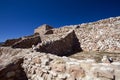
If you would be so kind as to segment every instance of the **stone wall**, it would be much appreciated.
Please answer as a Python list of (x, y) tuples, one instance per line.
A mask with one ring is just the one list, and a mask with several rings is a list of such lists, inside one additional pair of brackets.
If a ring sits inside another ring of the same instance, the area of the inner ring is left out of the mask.
[[(94, 51), (107, 52), (111, 52), (120, 53), (120, 17), (113, 17), (115, 18), (110, 18), (102, 20), (100, 20), (96, 22), (86, 23), (75, 25), (65, 26), (58, 28), (53, 28), (50, 26), (45, 24), (41, 26), (34, 30), (34, 33), (38, 35), (40, 35), (42, 44), (47, 41), (48, 42), (52, 43), (51, 38), (51, 37), (54, 42), (56, 41), (57, 43), (56, 38), (57, 35), (59, 39), (60, 37), (61, 39), (61, 35), (67, 35), (67, 31), (68, 32), (74, 29), (76, 35), (75, 35), (79, 41), (80, 45), (83, 51)], [(30, 48), (33, 43), (32, 42), (34, 41), (31, 42), (30, 38), (26, 37), (24, 37), (17, 39), (7, 40), (4, 45), (5, 46), (10, 46), (14, 44), (13, 48), (17, 43), (16, 49), (17, 48), (19, 44), (19, 48), (20, 46), (24, 48)], [(23, 44), (29, 45), (27, 46), (29, 47), (23, 46)], [(23, 38), (28, 38), (28, 40), (26, 39)], [(48, 39), (50, 39), (49, 42)], [(36, 42), (35, 45), (37, 44)], [(32, 44), (30, 45), (27, 44)], [(22, 39), (24, 40), (21, 40)]]
[(4, 44), (2, 45), (5, 46), (10, 46), (17, 42), (21, 40), (21, 38), (17, 38), (19, 39), (10, 39), (6, 40)]
[(34, 34), (32, 35), (21, 37), (17, 39), (10, 39), (5, 41), (3, 45), (0, 46), (9, 47), (7, 46), (14, 48), (31, 48), (33, 44), (34, 45), (38, 45), (36, 44), (41, 43), (41, 39), (39, 34)]
[(114, 25), (116, 24), (111, 23), (113, 24), (108, 23), (110, 24), (97, 24), (93, 25), (91, 24), (81, 25), (81, 28), (75, 29), (76, 35), (78, 37), (79, 41), (81, 44), (81, 48), (85, 51), (101, 51), (110, 52), (114, 52), (119, 53), (120, 51), (120, 40), (119, 42), (120, 38), (120, 32), (119, 34), (120, 28), (120, 24)]
[(81, 45), (80, 45), (82, 49), (82, 50), (87, 51), (94, 51), (111, 52), (120, 53), (120, 17), (113, 17), (115, 18), (110, 18), (102, 20), (96, 21), (98, 22), (85, 23), (77, 25), (64, 26), (59, 28), (53, 29), (53, 34), (58, 35), (62, 33), (65, 34), (63, 33), (69, 32), (69, 31), (74, 29), (75, 32), (78, 39), (79, 39), (79, 43), (81, 43)]
[(119, 33), (120, 29), (120, 17), (114, 17), (112, 18), (111, 18), (100, 20), (96, 22), (85, 23), (77, 25), (64, 26), (60, 28), (56, 29), (55, 29), (54, 33), (58, 34), (60, 33), (64, 33), (70, 31), (72, 29), (74, 29), (77, 37), (78, 38), (80, 43), (81, 43), (81, 48), (85, 51), (98, 51), (109, 52), (113, 52), (120, 53), (120, 31)]
[[(40, 26), (34, 30), (34, 33), (40, 33), (38, 34), (42, 35), (46, 34), (47, 31), (51, 29), (52, 29), (54, 28), (46, 24), (42, 24), (44, 25)], [(50, 33), (51, 33), (51, 32), (50, 31)]]
[(53, 37), (55, 38), (52, 40), (49, 39), (48, 41), (44, 41), (41, 43), (37, 45), (37, 51), (49, 53), (61, 56), (66, 55), (70, 55), (76, 52), (76, 51), (80, 51), (81, 50), (80, 47), (80, 43), (79, 43), (74, 31), (75, 30), (73, 30), (68, 32), (64, 35), (60, 36), (57, 38)]
[[(35, 31), (35, 35), (23, 37), (22, 38), (10, 40), (6, 41), (4, 46), (12, 46), (12, 48), (10, 47), (0, 47), (0, 80), (120, 80), (120, 63), (119, 61), (114, 62), (113, 63), (112, 58), (103, 57), (101, 61), (101, 63), (97, 63), (94, 59), (88, 58), (87, 57), (83, 60), (79, 60), (63, 56), (64, 55), (70, 55), (71, 53), (75, 53), (75, 51), (79, 51), (81, 48), (85, 51), (98, 51), (113, 52), (117, 52), (119, 55), (120, 49), (120, 17), (114, 17), (116, 18), (111, 18), (91, 23), (87, 23), (79, 25), (70, 26), (68, 27), (66, 26), (62, 28), (56, 29), (52, 29), (50, 26), (44, 25), (41, 27), (36, 29)], [(34, 45), (38, 45), (34, 47), (31, 46)], [(35, 50), (39, 51), (41, 52), (35, 52), (37, 51)], [(24, 48), (28, 48), (29, 49), (24, 49)], [(61, 56), (56, 56), (56, 55), (60, 55)], [(59, 57), (62, 56), (64, 57)]]
[(12, 48), (31, 48), (33, 46), (31, 45), (36, 45), (41, 42), (40, 36), (38, 35), (36, 36), (35, 36), (24, 38), (21, 40), (17, 42), (12, 45)]

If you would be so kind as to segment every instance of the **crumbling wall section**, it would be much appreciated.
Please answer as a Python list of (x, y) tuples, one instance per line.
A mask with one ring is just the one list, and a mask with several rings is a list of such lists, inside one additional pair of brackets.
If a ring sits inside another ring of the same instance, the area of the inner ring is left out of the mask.
[(76, 51), (80, 51), (81, 50), (80, 47), (80, 43), (79, 43), (74, 31), (75, 30), (72, 30), (66, 33), (67, 34), (60, 36), (62, 37), (55, 38), (52, 40), (44, 41), (36, 46), (37, 47), (37, 51), (43, 52), (50, 53), (61, 56), (65, 55), (69, 55), (74, 53)]

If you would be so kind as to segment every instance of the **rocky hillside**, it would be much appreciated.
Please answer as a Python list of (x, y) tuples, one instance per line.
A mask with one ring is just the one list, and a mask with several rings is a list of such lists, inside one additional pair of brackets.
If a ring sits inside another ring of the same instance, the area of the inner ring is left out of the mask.
[(58, 28), (54, 28), (50, 26), (45, 24), (39, 27), (34, 30), (34, 34), (29, 36), (24, 36), (17, 39), (10, 39), (5, 41), (4, 44), (1, 44), (0, 51), (0, 80), (120, 80), (120, 27), (120, 17), (112, 17), (114, 18), (103, 19), (105, 20), (100, 20), (96, 22), (87, 23), (76, 25), (65, 26)]

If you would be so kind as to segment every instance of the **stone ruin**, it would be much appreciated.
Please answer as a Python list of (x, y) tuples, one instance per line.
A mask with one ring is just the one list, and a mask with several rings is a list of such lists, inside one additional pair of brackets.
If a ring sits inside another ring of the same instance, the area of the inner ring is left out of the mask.
[(67, 56), (74, 54), (77, 52), (84, 51), (97, 51), (114, 52), (115, 54), (119, 54), (120, 52), (120, 17), (114, 17), (116, 18), (111, 18), (91, 23), (87, 23), (78, 25), (65, 26), (60, 28), (54, 28), (50, 26), (45, 24), (41, 26), (34, 30), (34, 34), (30, 36), (26, 36), (16, 39), (7, 40), (4, 44), (2, 42), (0, 49), (0, 80), (120, 80), (120, 62), (118, 61), (113, 62), (115, 61), (113, 59), (106, 56), (103, 56), (103, 58), (100, 63), (98, 63), (93, 59), (87, 58), (89, 59), (80, 60), (68, 57)]
[(81, 50), (80, 45), (80, 43), (79, 43), (74, 31), (73, 29), (72, 31), (70, 31), (64, 35), (58, 37), (58, 35), (56, 38), (47, 40), (48, 41), (43, 41), (42, 43), (38, 44), (36, 48), (37, 50), (37, 51), (49, 53), (61, 56), (68, 55), (72, 55), (70, 54), (77, 52), (75, 51), (80, 51)]
[[(52, 28), (51, 27), (47, 25), (42, 25), (40, 29), (40, 26), (37, 30), (36, 28), (35, 31), (34, 35), (30, 36), (23, 37), (18, 39), (8, 40), (7, 40), (3, 46), (11, 46), (13, 48), (31, 48), (33, 46), (34, 46), (33, 48), (37, 50), (36, 51), (48, 53), (54, 54), (60, 56), (65, 56), (65, 55), (67, 56), (79, 51), (82, 51), (81, 47), (80, 49), (80, 44), (78, 39), (76, 35), (74, 30), (70, 30), (69, 32), (58, 34), (60, 35), (53, 34), (49, 34), (48, 35), (49, 31), (48, 32), (46, 31)], [(43, 31), (45, 31), (41, 33), (39, 33), (37, 32), (40, 31), (38, 32)], [(42, 33), (46, 32), (48, 33), (43, 34)]]
[(34, 30), (34, 33), (37, 33), (41, 35), (48, 34), (52, 34), (53, 32), (54, 31), (50, 30), (54, 28), (46, 24), (42, 24), (44, 25), (38, 27), (38, 28)]
[(105, 62), (103, 61), (102, 63), (98, 63), (93, 59), (79, 60), (63, 56), (64, 57), (60, 57), (55, 55), (37, 52), (32, 50), (33, 49), (16, 49), (5, 47), (1, 47), (0, 49), (1, 53), (0, 62), (1, 60), (0, 69), (0, 80), (120, 80), (120, 62), (114, 62), (110, 63), (109, 61)]
[[(77, 44), (73, 47), (80, 46), (81, 50), (86, 51), (93, 51), (108, 52), (112, 52), (119, 53), (120, 51), (120, 28), (119, 17), (114, 17), (116, 18), (111, 18), (103, 20), (98, 21), (96, 22), (83, 24), (77, 25), (64, 26), (59, 28), (54, 28), (50, 26), (45, 24), (41, 26), (34, 30), (34, 35), (30, 36), (32, 37), (27, 37), (27, 35), (24, 39), (24, 37), (16, 39), (7, 40), (4, 44), (4, 46), (11, 46), (11, 45), (15, 48), (16, 46), (16, 49), (18, 45), (19, 48), (29, 48), (33, 45), (37, 45), (38, 43), (43, 46), (40, 48), (43, 48), (47, 43), (47, 46), (50, 42), (50, 45), (55, 43), (58, 42), (63, 39), (64, 41), (65, 36), (67, 36), (70, 31), (74, 31), (73, 36), (71, 35), (68, 37), (70, 40), (75, 39), (77, 42)], [(35, 39), (36, 39), (34, 43), (32, 43), (34, 38)], [(21, 45), (19, 44), (23, 44), (21, 43), (25, 44), (23, 46)], [(71, 45), (73, 45), (72, 41), (70, 44)], [(70, 41), (66, 41), (65, 43), (69, 42)], [(73, 37), (70, 39), (70, 36)], [(28, 44), (26, 43), (30, 44), (31, 45), (27, 45)], [(48, 52), (50, 51), (50, 53), (51, 53), (50, 49)], [(61, 45), (59, 44), (58, 44), (59, 46)], [(45, 51), (44, 48), (43, 50)], [(68, 44), (67, 46), (69, 46)], [(30, 47), (27, 47), (28, 46)]]
[(36, 35), (27, 36), (16, 39), (5, 40), (7, 41), (1, 46), (11, 46), (13, 48), (31, 48), (33, 46), (31, 45), (36, 45), (41, 42), (40, 36), (35, 34)]

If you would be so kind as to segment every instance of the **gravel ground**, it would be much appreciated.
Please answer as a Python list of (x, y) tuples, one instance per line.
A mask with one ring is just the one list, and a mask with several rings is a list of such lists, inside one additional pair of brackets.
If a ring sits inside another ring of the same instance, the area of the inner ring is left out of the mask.
[(79, 52), (74, 54), (70, 56), (69, 57), (81, 60), (84, 59), (89, 59), (87, 58), (91, 59), (95, 59), (97, 63), (98, 62), (101, 62), (102, 57), (106, 55), (106, 56), (114, 58), (113, 59), (113, 61), (119, 61), (120, 63), (120, 53), (116, 53), (102, 52), (88, 52), (82, 51), (84, 52)]

